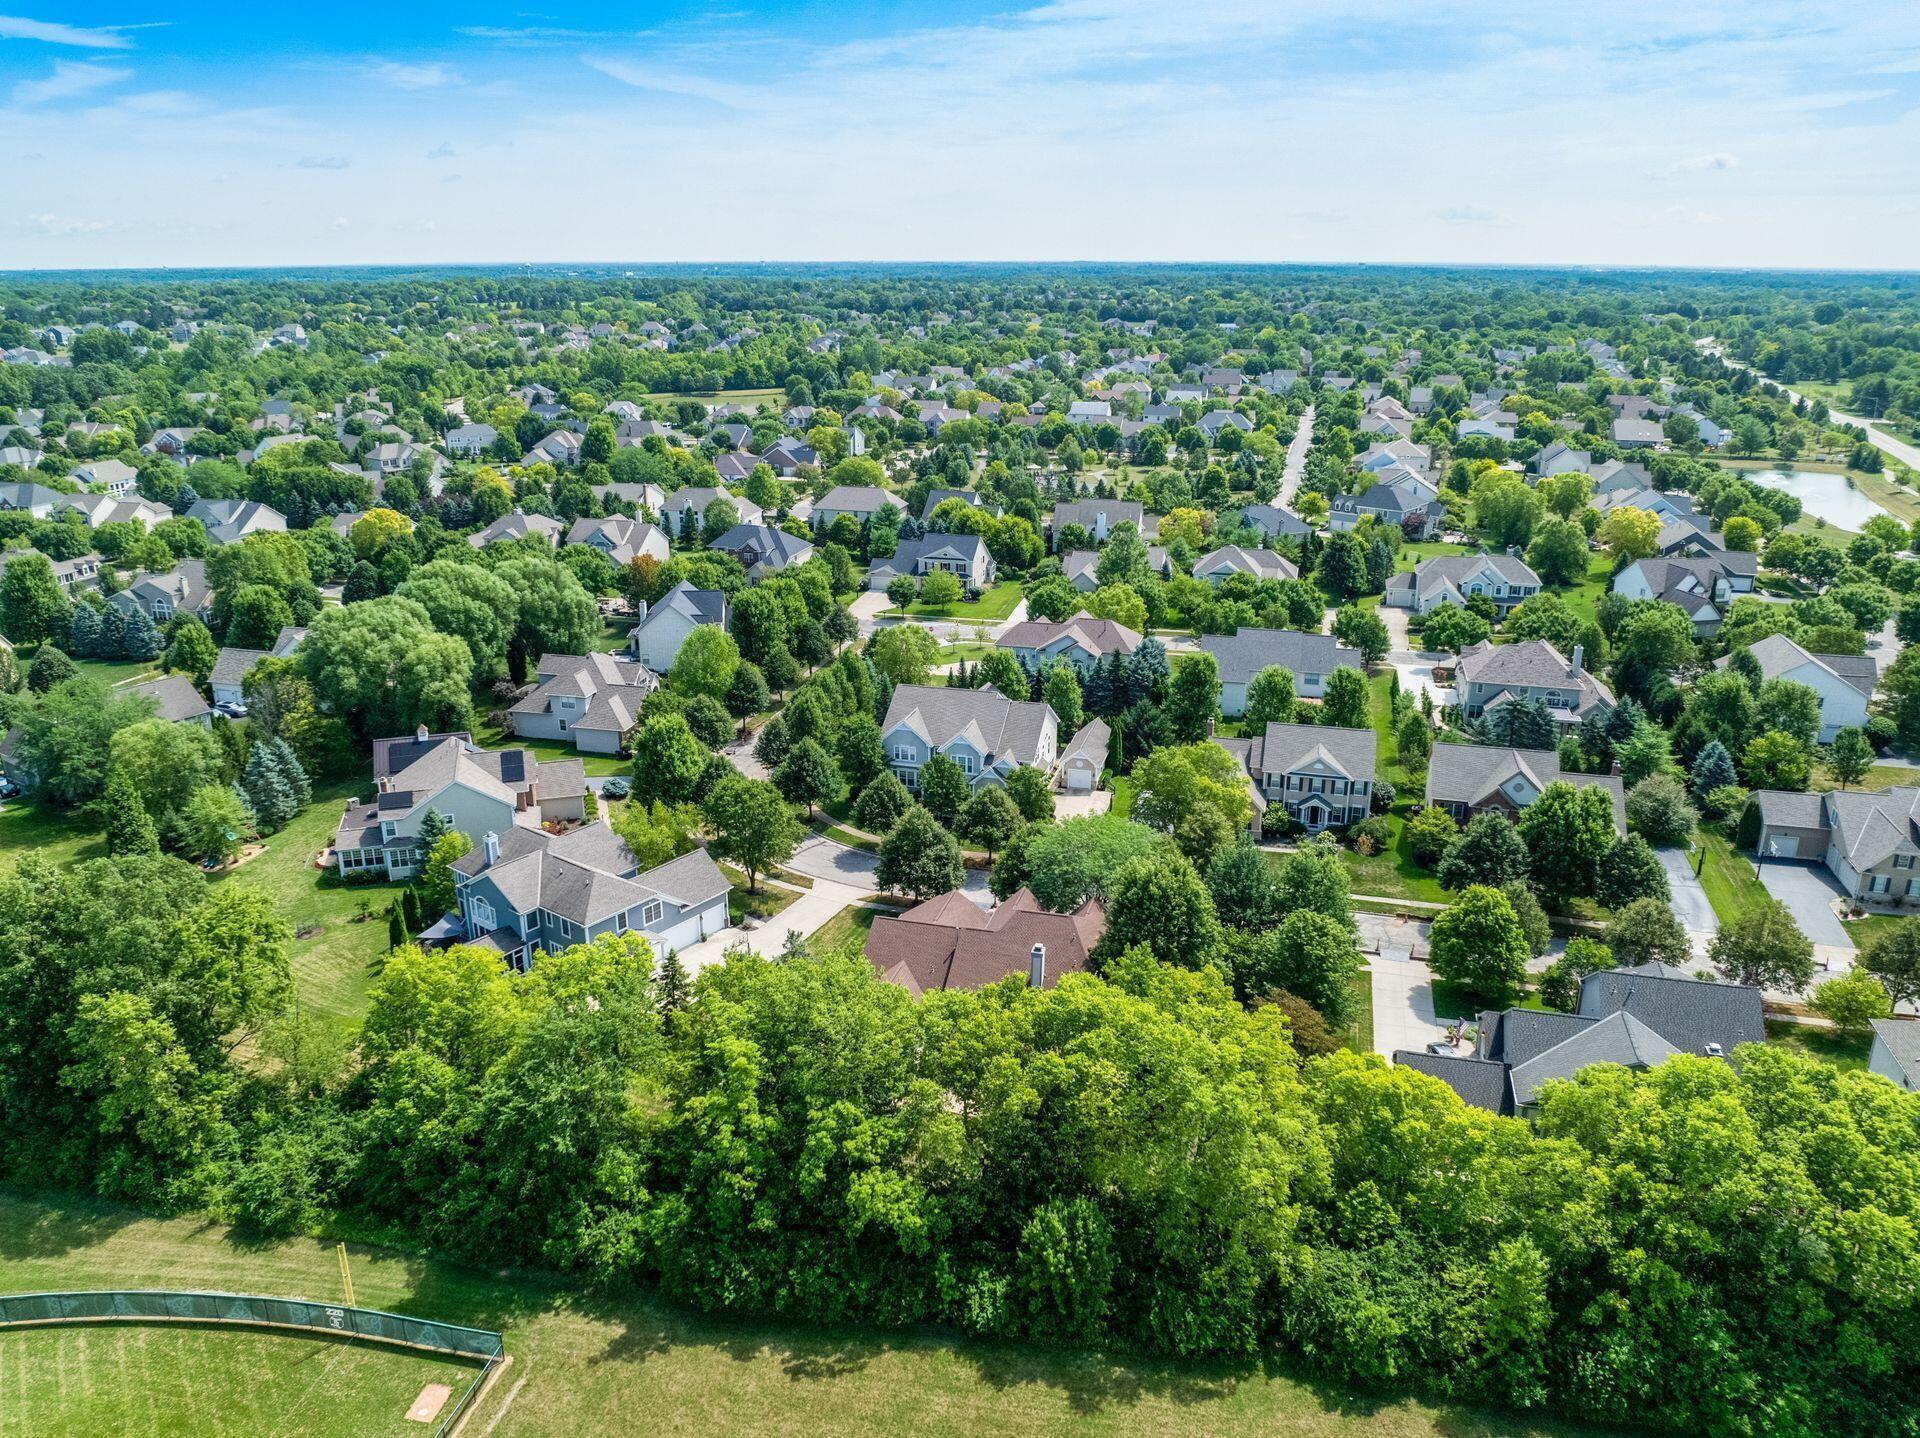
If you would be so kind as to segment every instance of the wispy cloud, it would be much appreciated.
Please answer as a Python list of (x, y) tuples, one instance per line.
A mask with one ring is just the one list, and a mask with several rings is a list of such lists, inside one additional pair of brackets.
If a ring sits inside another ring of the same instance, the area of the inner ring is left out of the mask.
[(552, 26), (500, 27), (502, 26), (458, 26), (456, 33), (469, 38), (484, 40), (506, 45), (533, 46), (562, 44), (594, 38), (595, 31)]
[(457, 72), (447, 65), (439, 62), (418, 62), (385, 61), (377, 63), (373, 71), (375, 78), (386, 84), (405, 89), (437, 89), (453, 83), (459, 78)]
[(1435, 218), (1448, 225), (1479, 225), (1483, 226), (1500, 225), (1507, 223), (1506, 217), (1499, 212), (1484, 206), (1468, 204), (1444, 206), (1433, 213)]
[(294, 162), (299, 169), (326, 171), (338, 171), (348, 169), (351, 165), (351, 160), (345, 157), (332, 155), (319, 155), (315, 156), (302, 156)]
[(426, 159), (433, 160), (452, 158), (458, 153), (450, 143), (443, 141), (430, 150), (426, 152)]
[(1740, 159), (1738, 155), (1724, 150), (1685, 158), (1678, 161), (1672, 166), (1673, 172), (1728, 171), (1738, 168)]
[(30, 224), (43, 233), (55, 236), (68, 236), (105, 232), (113, 227), (110, 221), (75, 217), (51, 213), (39, 213), (29, 217)]
[(0, 39), (23, 39), (75, 47), (99, 49), (131, 49), (131, 41), (116, 28), (85, 28), (57, 22), (44, 22), (22, 17), (0, 15)]
[(43, 79), (23, 81), (15, 85), (11, 93), (15, 103), (30, 105), (80, 97), (126, 80), (134, 73), (127, 68), (91, 62), (69, 61), (56, 61), (50, 74)]
[(771, 96), (760, 88), (706, 76), (690, 69), (679, 69), (642, 62), (590, 55), (583, 57), (588, 66), (624, 84), (640, 89), (701, 99), (736, 109), (754, 107)]

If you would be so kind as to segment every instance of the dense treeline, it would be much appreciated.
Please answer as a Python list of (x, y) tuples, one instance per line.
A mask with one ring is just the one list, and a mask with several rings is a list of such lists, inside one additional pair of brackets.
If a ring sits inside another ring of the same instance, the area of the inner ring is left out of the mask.
[(1302, 1061), (1279, 1008), (1242, 1009), (1218, 975), (1161, 966), (1137, 949), (1044, 992), (1019, 983), (916, 1000), (875, 978), (859, 952), (734, 959), (701, 975), (690, 1002), (656, 992), (645, 942), (629, 935), (546, 957), (522, 980), (476, 950), (394, 951), (352, 1045), (289, 1014), (285, 932), (243, 888), (208, 889), (187, 864), (144, 858), (90, 861), (64, 873), (30, 859), (0, 884), (0, 1165), (13, 1183), (82, 1188), (149, 1204), (206, 1207), (266, 1230), (322, 1229), (337, 1220), (489, 1264), (545, 1264), (609, 1283), (652, 1283), (686, 1303), (825, 1321), (937, 1322), (975, 1333), (1239, 1359), (1285, 1350), (1338, 1377), (1720, 1434), (1911, 1433), (1920, 1276), (1920, 1097), (1774, 1049), (1740, 1052), (1735, 1065), (1683, 1056), (1642, 1075), (1600, 1066), (1547, 1091), (1537, 1128), (1465, 1107), (1437, 1081), (1346, 1052)]

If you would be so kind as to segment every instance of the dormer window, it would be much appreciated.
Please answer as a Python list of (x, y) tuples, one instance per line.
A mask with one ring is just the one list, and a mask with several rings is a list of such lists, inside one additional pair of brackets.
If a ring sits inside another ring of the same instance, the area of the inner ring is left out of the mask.
[(1894, 858), (1894, 869), (1899, 870), (1911, 869), (1915, 867), (1916, 856), (1912, 854), (1897, 854)]

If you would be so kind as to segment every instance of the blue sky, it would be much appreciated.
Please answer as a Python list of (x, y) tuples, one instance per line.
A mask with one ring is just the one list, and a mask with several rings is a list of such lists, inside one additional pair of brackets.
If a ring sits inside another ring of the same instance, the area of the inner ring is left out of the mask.
[(1920, 6), (1908, 0), (1573, 4), (1571, 0), (1210, 0), (1032, 0), (1004, 4), (740, 3), (516, 8), (426, 3), (242, 6), (0, 0), (0, 267), (587, 260), (984, 259), (1314, 260), (1920, 268)]

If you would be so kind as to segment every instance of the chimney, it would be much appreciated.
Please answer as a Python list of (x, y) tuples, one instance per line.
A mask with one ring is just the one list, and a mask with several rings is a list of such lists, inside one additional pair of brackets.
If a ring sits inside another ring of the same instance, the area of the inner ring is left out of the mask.
[(423, 743), (429, 738), (429, 732), (426, 725), (423, 723), (417, 726), (415, 736), (417, 742)]
[(1032, 946), (1030, 954), (1029, 983), (1031, 988), (1038, 989), (1044, 985), (1046, 949), (1043, 943), (1036, 943)]
[(1572, 676), (1577, 677), (1582, 673), (1584, 653), (1584, 646), (1576, 643), (1572, 652), (1570, 672)]
[(486, 865), (489, 867), (498, 862), (500, 855), (500, 842), (498, 833), (490, 831), (483, 835), (482, 842)]

